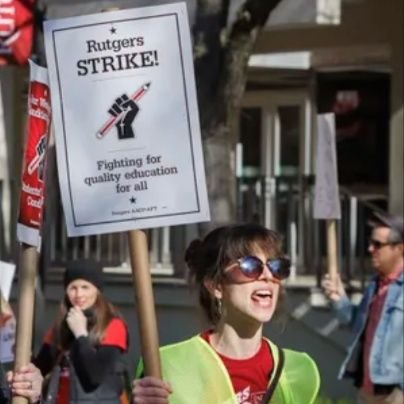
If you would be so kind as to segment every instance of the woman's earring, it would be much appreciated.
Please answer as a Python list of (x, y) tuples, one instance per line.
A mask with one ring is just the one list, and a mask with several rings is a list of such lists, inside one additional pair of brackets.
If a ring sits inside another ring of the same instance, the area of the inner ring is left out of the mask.
[(216, 304), (218, 316), (220, 318), (222, 315), (222, 300), (220, 299), (216, 299)]

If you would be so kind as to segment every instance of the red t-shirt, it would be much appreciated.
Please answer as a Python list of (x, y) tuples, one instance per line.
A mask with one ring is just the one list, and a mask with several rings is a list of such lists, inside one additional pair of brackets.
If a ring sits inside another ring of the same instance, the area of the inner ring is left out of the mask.
[[(127, 344), (128, 339), (127, 336), (127, 329), (125, 324), (121, 318), (114, 318), (108, 325), (100, 342), (99, 346), (114, 346), (119, 348), (123, 351), (126, 351), (128, 347)], [(56, 404), (69, 404), (69, 391), (70, 387), (69, 376), (69, 369), (65, 367), (62, 368), (60, 373), (58, 393), (56, 400)], [(51, 344), (53, 339), (52, 334), (53, 328), (49, 329), (44, 338), (44, 343)]]
[[(268, 343), (263, 339), (259, 351), (253, 356), (246, 359), (235, 359), (227, 357), (216, 352), (223, 362), (229, 374), (239, 404), (260, 404), (268, 386), (268, 382), (274, 367), (274, 360)], [(206, 331), (201, 334), (201, 337), (210, 343), (210, 335), (213, 331)]]

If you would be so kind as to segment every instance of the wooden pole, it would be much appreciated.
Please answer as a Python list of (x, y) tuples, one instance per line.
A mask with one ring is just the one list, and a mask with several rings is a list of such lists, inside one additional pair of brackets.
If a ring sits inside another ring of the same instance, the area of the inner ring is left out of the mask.
[(153, 376), (161, 379), (161, 367), (159, 353), (159, 346), (157, 326), (151, 277), (149, 267), (147, 241), (146, 234), (140, 230), (133, 230), (128, 232), (130, 258), (132, 270), (132, 277), (138, 317), (140, 340), (145, 372), (145, 376)]
[[(19, 286), (17, 328), (16, 335), (16, 355), (14, 365), (14, 371), (18, 370), (23, 366), (29, 364), (31, 357), (32, 334), (33, 326), (34, 305), (35, 295), (35, 280), (37, 271), (38, 253), (36, 248), (23, 243), (20, 249), (19, 277), (18, 282)], [(27, 404), (28, 400), (23, 397), (12, 397), (12, 404)]]
[(328, 267), (328, 272), (331, 279), (335, 280), (338, 272), (337, 248), (337, 241), (336, 220), (334, 219), (327, 219), (327, 245)]

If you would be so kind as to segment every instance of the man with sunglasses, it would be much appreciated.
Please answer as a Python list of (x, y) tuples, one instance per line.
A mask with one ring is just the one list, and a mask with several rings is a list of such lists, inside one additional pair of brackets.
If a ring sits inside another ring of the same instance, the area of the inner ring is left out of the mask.
[(403, 360), (404, 330), (404, 290), (403, 285), (404, 279), (403, 272), (404, 262), (403, 258), (404, 248), (404, 226), (403, 217), (394, 216), (375, 213), (371, 223), (372, 231), (368, 248), (375, 273), (364, 293), (361, 303), (356, 308), (352, 305), (347, 296), (339, 276), (334, 280), (327, 276), (323, 284), (325, 292), (330, 299), (340, 321), (353, 327), (353, 341), (340, 371), (340, 377), (350, 377), (354, 379), (355, 385), (359, 388), (358, 403), (365, 404), (381, 403), (396, 404), (403, 404), (404, 400), (403, 390), (404, 386)]

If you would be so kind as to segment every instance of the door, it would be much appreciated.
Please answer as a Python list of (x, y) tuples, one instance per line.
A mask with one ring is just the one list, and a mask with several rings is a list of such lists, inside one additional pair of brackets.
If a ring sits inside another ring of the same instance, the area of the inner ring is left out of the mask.
[(307, 193), (312, 170), (312, 133), (311, 129), (312, 113), (310, 100), (307, 91), (266, 91), (264, 92), (250, 92), (246, 94), (239, 124), (240, 142), (242, 146), (242, 165), (239, 192), (243, 220), (255, 220), (270, 228), (279, 230), (285, 236), (285, 248), (292, 259), (294, 275), (297, 267), (304, 267), (304, 240), (307, 229), (305, 217), (310, 214)]

